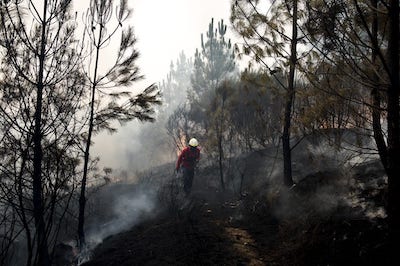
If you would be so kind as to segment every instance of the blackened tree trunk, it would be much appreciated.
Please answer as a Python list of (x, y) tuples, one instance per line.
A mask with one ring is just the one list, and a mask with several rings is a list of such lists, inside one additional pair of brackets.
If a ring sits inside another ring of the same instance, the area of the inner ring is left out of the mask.
[(294, 80), (295, 71), (297, 60), (297, 11), (298, 9), (297, 0), (293, 1), (293, 2), (293, 12), (292, 33), (291, 44), (290, 65), (287, 91), (285, 108), (284, 113), (284, 124), (282, 138), (283, 157), (284, 169), (284, 184), (288, 186), (293, 186), (292, 171), (291, 151), (290, 142), (291, 116), (295, 93)]
[(224, 137), (224, 125), (225, 121), (224, 120), (226, 119), (224, 115), (225, 109), (225, 104), (227, 96), (225, 90), (222, 90), (221, 97), (222, 104), (221, 105), (221, 110), (218, 124), (219, 124), (217, 131), (218, 137), (218, 144), (219, 162), (220, 180), (222, 189), (225, 190), (224, 169), (224, 160), (225, 160), (223, 143)]
[(371, 36), (372, 38), (372, 51), (371, 60), (374, 67), (372, 75), (372, 80), (373, 88), (371, 92), (372, 102), (372, 120), (373, 132), (376, 145), (383, 165), (386, 170), (387, 168), (387, 149), (386, 144), (383, 133), (381, 123), (381, 101), (382, 101), (379, 83), (379, 78), (377, 74), (378, 58), (379, 49), (378, 44), (378, 9), (377, 0), (371, 0), (371, 5), (373, 8)]
[(84, 155), (84, 161), (83, 176), (81, 182), (81, 186), (79, 202), (78, 232), (79, 244), (80, 249), (82, 249), (86, 243), (85, 238), (84, 225), (85, 221), (86, 193), (87, 176), (88, 172), (88, 167), (90, 155), (90, 147), (92, 139), (94, 119), (95, 99), (95, 95), (97, 83), (97, 74), (99, 61), (99, 57), (101, 45), (101, 41), (103, 37), (103, 27), (100, 27), (98, 39), (96, 47), (95, 68), (94, 67), (93, 81), (91, 91), (90, 113), (89, 122), (89, 126), (88, 133)]
[[(29, 223), (26, 212), (25, 211), (21, 211), (21, 220), (24, 230), (25, 228), (25, 233), (27, 249), (27, 265), (31, 265), (33, 249), (32, 235), (30, 230)], [(24, 207), (24, 200), (23, 185), (24, 187), (23, 180), (23, 171), (22, 169), (25, 169), (25, 167), (27, 160), (28, 153), (28, 149), (26, 149), (23, 153), (21, 165), (21, 171), (20, 172), (18, 178), (18, 203), (21, 209), (25, 208)]]
[(33, 152), (33, 211), (37, 236), (36, 235), (37, 243), (37, 248), (38, 258), (36, 264), (46, 266), (50, 264), (44, 217), (42, 182), (42, 161), (43, 157), (42, 142), (42, 110), (43, 90), (44, 86), (43, 83), (46, 42), (47, 8), (47, 0), (45, 0), (43, 4), (43, 11), (41, 35), (41, 44), (39, 58), (39, 68), (37, 85), (36, 108), (34, 116), (35, 124), (33, 138), (34, 147)]
[[(50, 265), (54, 248), (58, 241), (61, 225), (69, 208), (70, 199), (74, 193), (76, 172), (78, 165), (77, 159), (81, 154), (77, 141), (81, 133), (81, 128), (76, 125), (86, 123), (86, 119), (82, 117), (81, 99), (87, 95), (83, 90), (82, 73), (77, 69), (82, 62), (81, 51), (82, 47), (75, 38), (76, 21), (70, 13), (71, 1), (46, 0), (44, 1), (0, 1), (1, 32), (0, 45), (2, 50), (1, 71), (1, 114), (2, 138), (0, 143), (2, 152), (1, 170), (2, 174), (0, 185), (3, 192), (7, 191), (6, 205), (8, 213), (17, 219), (17, 225), (2, 223), (2, 229), (18, 230), (10, 239), (15, 240), (25, 230), (26, 265)], [(18, 266), (23, 258), (16, 258)]]
[(399, 0), (390, 0), (389, 17), (389, 23), (390, 27), (389, 32), (388, 55), (390, 72), (390, 85), (387, 92), (388, 104), (388, 114), (387, 119), (388, 123), (388, 139), (387, 162), (388, 190), (388, 216), (391, 239), (391, 243), (394, 245), (399, 242), (400, 232), (400, 180), (399, 176), (400, 170), (400, 137), (399, 90)]

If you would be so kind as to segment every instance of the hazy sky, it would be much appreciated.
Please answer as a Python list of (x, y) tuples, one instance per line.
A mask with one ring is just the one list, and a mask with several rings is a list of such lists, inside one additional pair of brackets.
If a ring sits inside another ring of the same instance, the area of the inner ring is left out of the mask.
[(133, 8), (133, 15), (132, 19), (138, 39), (138, 48), (141, 54), (139, 62), (143, 74), (145, 74), (149, 81), (160, 80), (164, 78), (168, 72), (170, 61), (176, 59), (180, 51), (184, 50), (187, 56), (192, 56), (196, 48), (200, 46), (200, 34), (206, 32), (212, 16), (216, 22), (224, 18), (224, 22), (229, 25), (230, 0), (134, 0), (129, 2)]
[[(138, 39), (137, 48), (141, 55), (138, 61), (141, 73), (145, 75), (146, 79), (135, 87), (143, 87), (152, 83), (157, 83), (164, 79), (168, 73), (171, 60), (175, 61), (178, 57), (179, 53), (183, 50), (187, 56), (193, 57), (196, 48), (200, 48), (200, 34), (207, 32), (211, 18), (214, 18), (215, 23), (221, 19), (230, 27), (229, 18), (231, 0), (130, 0), (129, 5), (133, 8), (133, 12), (131, 20), (136, 35)], [(100, 167), (109, 166), (115, 168), (125, 167), (127, 150), (134, 150), (136, 142), (135, 137), (135, 133), (140, 124), (132, 122), (119, 129), (118, 133), (111, 135), (103, 133), (95, 138), (95, 144), (92, 150), (92, 155), (99, 155), (101, 159)], [(83, 5), (81, 1), (78, 5)]]

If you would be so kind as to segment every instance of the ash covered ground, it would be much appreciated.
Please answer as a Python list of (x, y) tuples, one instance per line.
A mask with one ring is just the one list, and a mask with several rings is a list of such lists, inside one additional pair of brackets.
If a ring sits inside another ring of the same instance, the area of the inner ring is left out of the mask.
[[(290, 189), (281, 185), (281, 159), (273, 147), (261, 150), (234, 158), (232, 171), (226, 175), (227, 188), (223, 191), (218, 184), (218, 169), (211, 161), (203, 162), (197, 171), (191, 196), (187, 200), (182, 196), (176, 176), (172, 174), (173, 164), (164, 165), (142, 173), (139, 184), (132, 185), (120, 184), (102, 188), (113, 196), (115, 187), (124, 187), (129, 195), (137, 195), (145, 191), (151, 191), (151, 197), (144, 199), (152, 201), (144, 209), (138, 205), (129, 210), (132, 205), (126, 203), (122, 221), (134, 216), (129, 223), (125, 223), (120, 232), (113, 231), (105, 236), (90, 253), (90, 260), (82, 264), (86, 266), (97, 265), (394, 265), (392, 254), (387, 248), (388, 233), (385, 209), (386, 177), (378, 159), (373, 157), (363, 157), (349, 149), (337, 150), (307, 141), (293, 155), (294, 175), (296, 186)], [(113, 223), (119, 221), (115, 217), (107, 219)]]

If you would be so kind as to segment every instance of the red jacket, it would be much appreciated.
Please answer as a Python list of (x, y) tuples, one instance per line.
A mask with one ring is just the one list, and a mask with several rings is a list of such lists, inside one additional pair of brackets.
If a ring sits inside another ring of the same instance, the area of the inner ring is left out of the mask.
[(187, 169), (194, 169), (195, 166), (198, 161), (199, 161), (200, 157), (200, 151), (197, 147), (195, 148), (187, 147), (183, 149), (178, 158), (178, 160), (176, 164), (176, 170), (178, 170), (181, 166)]

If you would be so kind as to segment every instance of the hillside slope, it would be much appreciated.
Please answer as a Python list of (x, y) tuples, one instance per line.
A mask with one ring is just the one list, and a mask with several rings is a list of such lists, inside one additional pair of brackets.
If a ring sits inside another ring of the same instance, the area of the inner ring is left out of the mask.
[[(106, 238), (93, 252), (90, 261), (82, 264), (86, 266), (103, 265), (305, 265), (391, 265), (395, 263), (389, 259), (390, 252), (386, 248), (387, 231), (386, 216), (384, 211), (386, 179), (379, 161), (370, 160), (354, 165), (346, 171), (339, 167), (334, 168), (328, 165), (310, 168), (311, 162), (315, 157), (302, 154), (294, 156), (297, 169), (305, 168), (296, 177), (297, 186), (290, 190), (280, 185), (276, 178), (265, 178), (265, 169), (273, 163), (271, 159), (272, 151), (261, 151), (254, 154), (246, 156), (244, 160), (251, 158), (240, 191), (233, 189), (223, 192), (218, 187), (217, 169), (210, 166), (202, 167), (197, 174), (193, 193), (189, 199), (184, 199), (175, 193), (173, 182), (164, 182), (164, 189), (160, 190), (158, 210), (163, 210), (152, 218), (142, 222), (131, 229)], [(164, 174), (171, 166), (160, 168), (154, 178), (168, 178)]]

